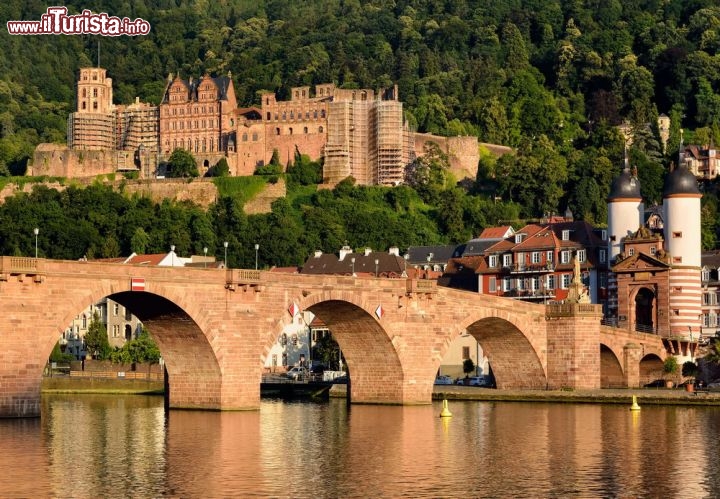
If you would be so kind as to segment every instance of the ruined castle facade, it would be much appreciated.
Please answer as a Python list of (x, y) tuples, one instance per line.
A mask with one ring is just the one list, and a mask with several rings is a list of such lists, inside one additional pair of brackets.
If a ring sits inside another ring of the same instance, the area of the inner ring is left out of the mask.
[[(331, 84), (291, 88), (289, 101), (278, 101), (274, 93), (262, 93), (260, 107), (238, 108), (231, 75), (184, 80), (170, 75), (159, 107), (138, 101), (128, 106), (112, 104), (112, 82), (103, 68), (81, 68), (77, 87), (77, 110), (68, 117), (68, 147), (42, 144), (36, 149), (28, 174), (79, 177), (120, 172), (137, 171), (140, 178), (154, 178), (162, 173), (157, 167), (176, 149), (186, 149), (196, 158), (201, 175), (223, 158), (227, 160), (232, 175), (252, 175), (257, 167), (267, 164), (276, 150), (283, 164), (291, 163), (297, 151), (315, 160), (323, 159), (323, 183), (333, 186), (350, 175), (361, 185), (397, 185), (403, 182), (406, 166), (424, 152), (421, 144), (434, 137), (425, 135), (421, 143), (407, 125), (396, 87), (378, 92), (366, 89), (340, 89)], [(477, 138), (473, 137), (435, 137), (436, 141), (449, 156), (452, 169), (474, 178), (479, 157)]]

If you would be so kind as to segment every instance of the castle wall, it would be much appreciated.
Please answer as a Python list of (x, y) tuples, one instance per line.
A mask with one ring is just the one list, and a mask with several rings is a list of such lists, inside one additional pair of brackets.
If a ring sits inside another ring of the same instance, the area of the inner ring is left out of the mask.
[(466, 178), (476, 179), (477, 171), (479, 159), (479, 151), (477, 138), (472, 136), (456, 137), (443, 137), (430, 134), (415, 133), (415, 152), (417, 157), (423, 156), (426, 143), (436, 143), (444, 153), (448, 155), (451, 171), (459, 181)]
[[(27, 175), (32, 176), (51, 176), (73, 178), (93, 177), (116, 172), (116, 166), (113, 159), (116, 152), (109, 150), (74, 150), (62, 145), (52, 144), (40, 144), (34, 151), (32, 162), (28, 164)], [(132, 157), (132, 152), (122, 152)]]

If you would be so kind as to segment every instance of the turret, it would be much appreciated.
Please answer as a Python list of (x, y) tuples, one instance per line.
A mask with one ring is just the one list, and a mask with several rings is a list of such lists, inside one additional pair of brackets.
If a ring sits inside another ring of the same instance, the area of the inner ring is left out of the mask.
[(609, 261), (613, 261), (622, 250), (622, 239), (632, 233), (642, 224), (644, 208), (640, 191), (640, 184), (636, 176), (630, 170), (626, 151), (625, 160), (625, 167), (622, 173), (614, 179), (607, 199), (608, 205), (608, 249)]

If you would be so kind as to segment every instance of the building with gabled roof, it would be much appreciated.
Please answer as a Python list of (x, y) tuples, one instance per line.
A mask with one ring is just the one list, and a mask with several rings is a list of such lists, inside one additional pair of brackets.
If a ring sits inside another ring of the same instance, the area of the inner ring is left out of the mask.
[(604, 231), (595, 230), (588, 222), (568, 220), (562, 217), (555, 217), (541, 222), (528, 224), (516, 231), (503, 227), (486, 228), (479, 237), (466, 243), (463, 253), (450, 259), (440, 282), (452, 286), (487, 294), (531, 301), (561, 301), (567, 298), (573, 275), (573, 258), (579, 258), (583, 282), (588, 289), (592, 303), (601, 303), (605, 300), (607, 284), (607, 252)]

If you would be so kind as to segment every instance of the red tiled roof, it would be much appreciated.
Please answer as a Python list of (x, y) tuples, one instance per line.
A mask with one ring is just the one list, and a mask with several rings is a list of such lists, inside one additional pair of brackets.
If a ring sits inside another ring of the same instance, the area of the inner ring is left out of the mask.
[(489, 227), (484, 229), (478, 238), (479, 239), (500, 239), (505, 238), (508, 230), (511, 229), (511, 226), (502, 226), (498, 227)]
[(160, 254), (135, 255), (127, 259), (125, 263), (129, 264), (152, 265), (158, 265), (167, 255), (167, 253), (163, 253)]

